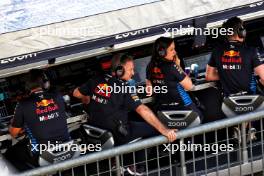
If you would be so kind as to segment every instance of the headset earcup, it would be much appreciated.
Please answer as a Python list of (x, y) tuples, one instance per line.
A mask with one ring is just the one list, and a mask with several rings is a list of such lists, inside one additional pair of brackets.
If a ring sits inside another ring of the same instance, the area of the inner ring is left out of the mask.
[(164, 49), (160, 49), (158, 52), (160, 57), (165, 57), (166, 55), (166, 51)]
[(158, 55), (163, 58), (166, 56), (166, 49), (163, 47), (158, 43), (157, 46), (156, 50), (157, 50)]
[(48, 89), (50, 88), (50, 82), (48, 76), (44, 73), (43, 72), (41, 83), (41, 87), (47, 90)]
[(125, 71), (123, 67), (123, 66), (120, 65), (116, 67), (115, 72), (116, 76), (119, 78), (120, 78), (124, 75)]
[(238, 32), (238, 36), (241, 38), (245, 38), (246, 36), (246, 29), (242, 27), (240, 28), (239, 28)]

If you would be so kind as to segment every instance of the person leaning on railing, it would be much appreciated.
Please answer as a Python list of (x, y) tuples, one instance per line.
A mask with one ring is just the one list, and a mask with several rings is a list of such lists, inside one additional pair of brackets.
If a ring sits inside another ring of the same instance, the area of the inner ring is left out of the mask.
[[(82, 102), (88, 103), (88, 111), (91, 118), (90, 119), (89, 124), (93, 125), (100, 128), (106, 129), (112, 132), (116, 145), (124, 144), (141, 137), (149, 137), (155, 135), (158, 131), (167, 138), (171, 142), (176, 140), (176, 134), (175, 130), (169, 129), (164, 126), (158, 119), (155, 115), (148, 107), (141, 103), (140, 99), (134, 95), (130, 94), (130, 92), (125, 92), (121, 91), (120, 93), (114, 92), (109, 91), (110, 88), (117, 87), (123, 88), (127, 85), (126, 82), (128, 80), (133, 76), (134, 72), (134, 66), (133, 59), (128, 56), (123, 56), (123, 59), (120, 58), (119, 63), (115, 66), (113, 75), (103, 74), (97, 76), (91, 79), (85, 84), (80, 87), (76, 88), (73, 93), (73, 96), (82, 99)], [(128, 121), (128, 112), (133, 110), (137, 112), (147, 123), (144, 122), (132, 123)], [(128, 168), (129, 173), (134, 174), (139, 174), (136, 168)], [(156, 129), (157, 131), (153, 130)]]

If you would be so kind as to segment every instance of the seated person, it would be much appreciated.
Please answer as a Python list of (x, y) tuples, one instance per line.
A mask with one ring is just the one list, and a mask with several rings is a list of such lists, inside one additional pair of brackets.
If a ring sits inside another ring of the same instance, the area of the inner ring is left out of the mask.
[[(23, 99), (17, 103), (15, 110), (14, 117), (11, 122), (10, 126), (9, 131), (12, 137), (16, 137), (21, 134), (25, 132), (30, 141), (24, 139), (20, 141), (15, 145), (8, 149), (6, 153), (5, 152), (5, 157), (10, 161), (20, 170), (24, 170), (28, 169), (26, 163), (29, 163), (34, 166), (38, 166), (38, 160), (40, 152), (38, 148), (39, 144), (58, 143), (69, 141), (70, 137), (68, 131), (66, 118), (65, 111), (65, 107), (64, 102), (62, 97), (59, 93), (55, 92), (48, 91), (43, 91), (43, 87), (48, 88), (44, 86), (47, 85), (44, 72), (42, 70), (34, 69), (30, 71), (30, 79), (27, 85), (28, 85), (31, 91), (29, 96)], [(28, 150), (28, 145), (30, 146)]]
[(147, 79), (146, 81), (147, 89), (152, 89), (147, 91), (150, 92), (157, 86), (161, 91), (159, 92), (152, 91), (154, 94), (156, 111), (169, 110), (192, 110), (198, 114), (201, 119), (197, 118), (190, 126), (195, 126), (200, 124), (203, 117), (202, 113), (200, 111), (192, 101), (192, 100), (188, 94), (185, 90), (192, 90), (193, 86), (191, 79), (185, 73), (180, 66), (180, 61), (176, 53), (174, 40), (171, 38), (161, 37), (155, 41), (153, 50), (153, 54), (150, 62), (147, 67), (146, 75)]
[[(137, 97), (133, 97), (129, 92), (122, 91), (118, 92), (114, 92), (113, 88), (118, 87), (124, 90), (126, 85), (122, 80), (132, 76), (134, 72), (134, 67), (133, 60), (128, 57), (123, 57), (121, 63), (126, 63), (115, 68), (115, 76), (105, 74), (99, 75), (91, 79), (85, 84), (80, 87), (75, 89), (73, 95), (78, 98), (82, 99), (82, 102), (88, 103), (88, 110), (90, 117), (89, 124), (108, 130), (112, 133), (116, 144), (119, 145), (124, 144), (141, 137), (145, 138), (153, 136), (158, 134), (158, 132), (167, 137), (169, 141), (173, 142), (176, 138), (176, 134), (175, 131), (167, 128), (162, 124), (154, 114), (147, 106), (143, 105)], [(131, 123), (128, 119), (128, 112), (133, 110), (136, 111), (147, 123), (143, 122), (139, 122)], [(128, 168), (131, 174), (136, 170), (134, 169)], [(144, 151), (143, 154), (144, 157)]]

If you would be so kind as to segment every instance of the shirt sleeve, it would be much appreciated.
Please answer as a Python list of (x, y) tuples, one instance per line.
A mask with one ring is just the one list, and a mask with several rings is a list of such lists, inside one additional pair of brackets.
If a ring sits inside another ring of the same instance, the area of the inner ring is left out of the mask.
[(176, 80), (177, 82), (181, 82), (186, 76), (185, 72), (183, 71), (181, 67), (175, 64), (172, 65), (174, 66), (169, 67), (171, 68), (167, 70), (170, 72), (166, 75), (170, 75), (173, 76)]
[(23, 109), (21, 103), (17, 103), (14, 114), (13, 122), (12, 122), (11, 126), (17, 128), (23, 128), (24, 126), (24, 116)]
[(125, 108), (129, 111), (136, 110), (137, 107), (142, 104), (139, 98), (136, 93), (130, 94), (131, 93), (128, 93), (124, 94), (124, 102)]
[(259, 52), (255, 47), (254, 52), (252, 59), (253, 65), (254, 68), (262, 64), (263, 64), (261, 60), (261, 57)]
[(215, 51), (213, 51), (209, 60), (208, 65), (212, 67), (216, 67), (216, 63), (215, 59), (216, 59), (215, 55)]
[(90, 80), (81, 86), (79, 88), (80, 93), (86, 96), (91, 96), (92, 94), (92, 81), (90, 78)]

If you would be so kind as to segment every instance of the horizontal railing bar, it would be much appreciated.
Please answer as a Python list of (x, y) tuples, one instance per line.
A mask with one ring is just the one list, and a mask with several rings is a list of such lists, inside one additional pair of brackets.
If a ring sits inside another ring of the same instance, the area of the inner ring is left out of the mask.
[[(46, 174), (53, 173), (59, 170), (65, 170), (70, 168), (77, 167), (82, 165), (91, 163), (108, 158), (116, 157), (116, 155), (120, 155), (143, 149), (148, 148), (166, 143), (168, 143), (168, 139), (163, 136), (154, 137), (138, 141), (138, 142), (127, 144), (110, 149), (99, 152), (94, 153), (84, 156), (59, 163), (43, 167), (38, 168), (19, 174), (19, 176), (42, 175)], [(238, 116), (237, 117), (224, 119), (213, 122), (208, 123), (192, 128), (182, 130), (177, 132), (177, 139), (186, 138), (191, 136), (209, 132), (226, 127), (233, 126), (239, 124), (243, 122), (257, 120), (264, 117), (264, 111), (260, 111), (258, 112), (254, 112)]]

